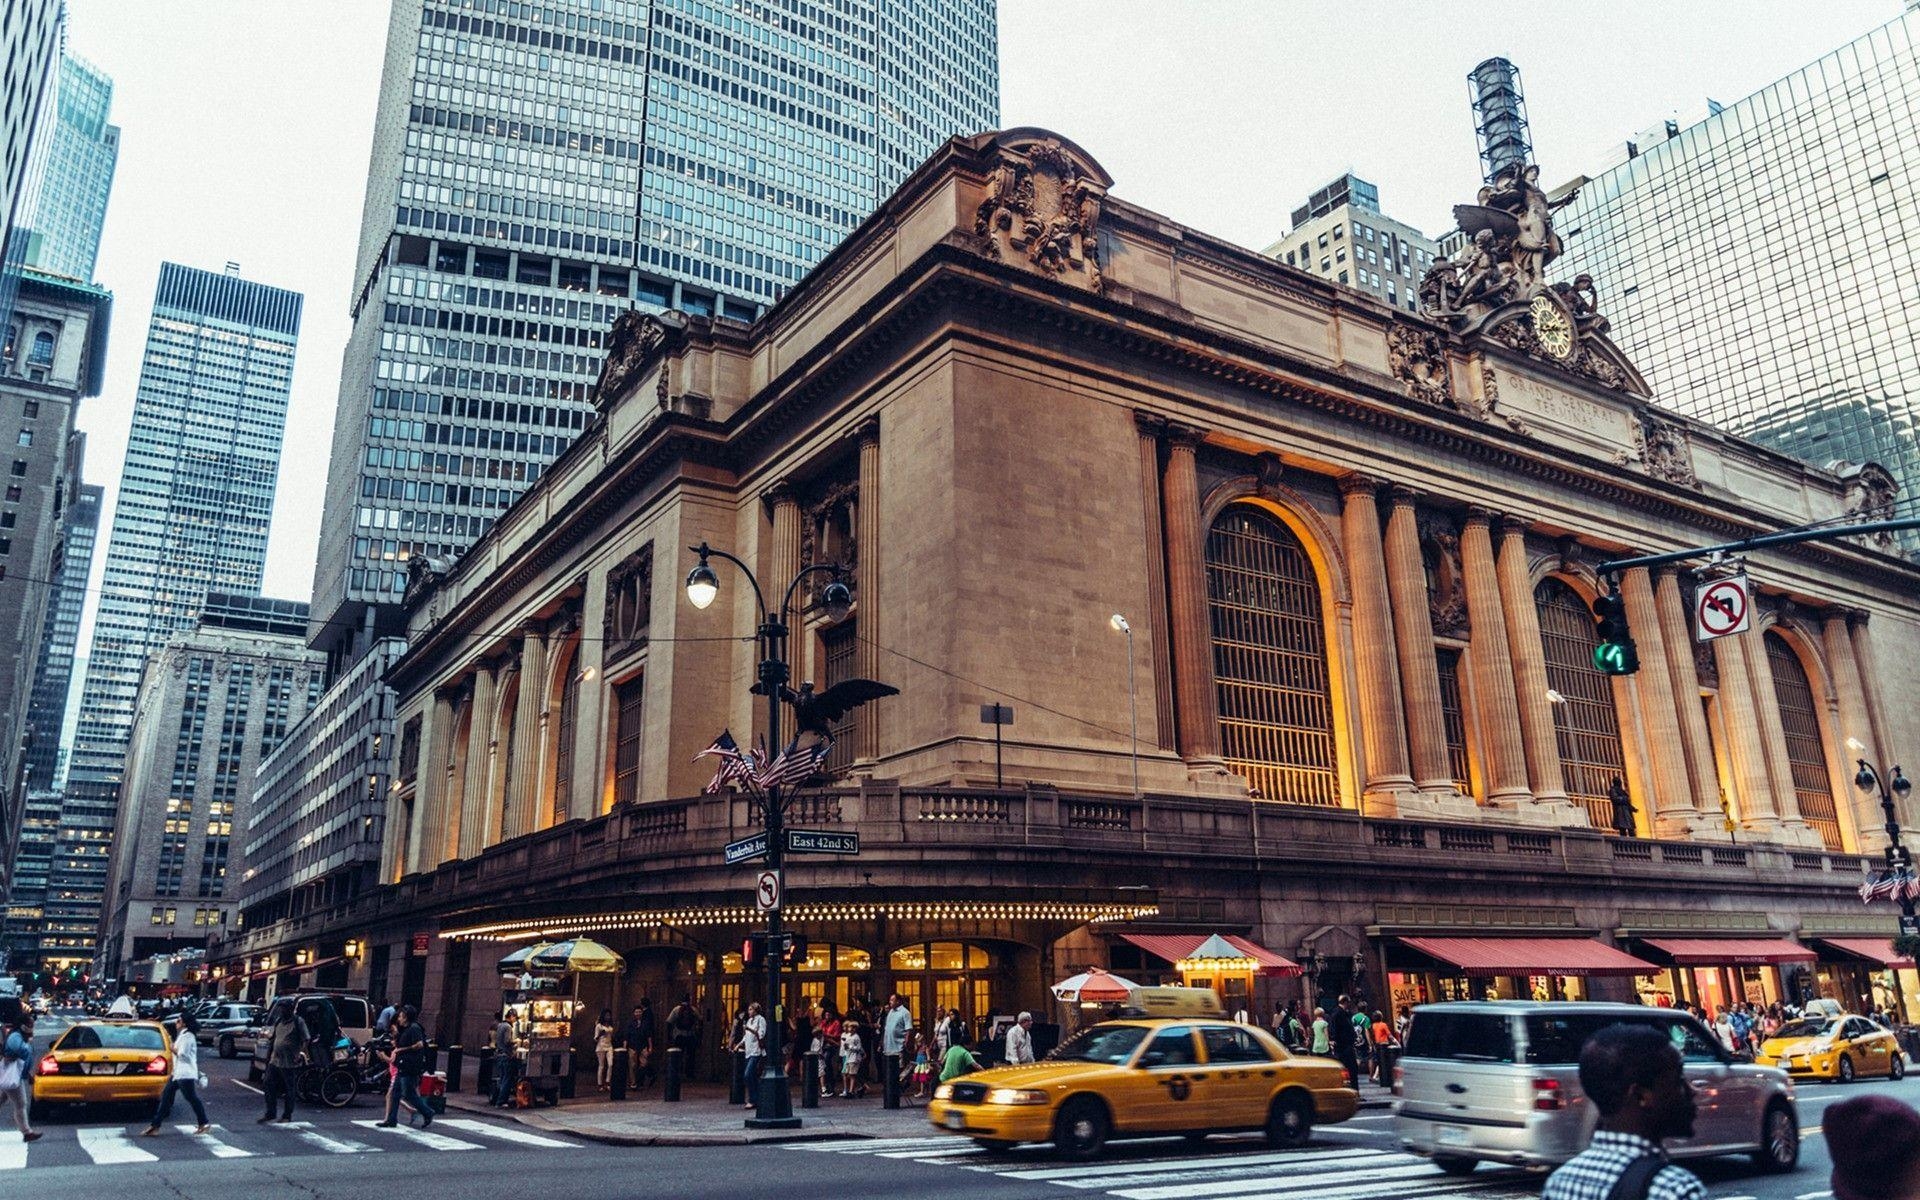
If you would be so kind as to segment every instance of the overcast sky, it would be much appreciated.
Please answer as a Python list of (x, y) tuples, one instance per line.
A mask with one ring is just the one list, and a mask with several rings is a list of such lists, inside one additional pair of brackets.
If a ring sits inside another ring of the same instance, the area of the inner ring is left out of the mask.
[[(1258, 248), (1286, 231), (1287, 214), (1313, 189), (1349, 169), (1379, 185), (1383, 211), (1437, 235), (1450, 226), (1450, 205), (1470, 199), (1479, 179), (1464, 75), (1480, 59), (1502, 53), (1520, 66), (1537, 154), (1548, 183), (1590, 170), (1633, 131), (1709, 97), (1731, 103), (1899, 14), (1900, 0), (1696, 0), (1687, 4), (1634, 0), (1607, 3), (1228, 0), (1001, 0), (1002, 125), (1044, 125), (1078, 142), (1113, 174), (1116, 194), (1207, 232)], [(111, 74), (122, 149), (96, 276), (117, 295), (104, 395), (84, 405), (79, 424), (90, 434), (86, 478), (113, 487), (118, 478), (158, 266), (165, 259), (218, 271), (231, 259), (251, 279), (304, 292), (306, 301), (264, 591), (297, 600), (309, 597), (389, 4), (384, 0), (70, 0), (69, 47)]]

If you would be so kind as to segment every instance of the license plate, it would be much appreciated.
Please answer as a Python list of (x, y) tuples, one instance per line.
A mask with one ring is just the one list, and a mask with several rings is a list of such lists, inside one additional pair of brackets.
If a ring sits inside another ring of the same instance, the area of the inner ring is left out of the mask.
[(1462, 1126), (1444, 1125), (1437, 1127), (1435, 1132), (1436, 1142), (1439, 1146), (1454, 1147), (1467, 1147), (1471, 1145), (1471, 1136), (1469, 1130)]
[(92, 1075), (118, 1075), (120, 1068), (118, 1063), (96, 1063), (87, 1065), (87, 1074)]
[(958, 1112), (949, 1112), (945, 1118), (946, 1128), (959, 1130), (966, 1128), (966, 1118), (964, 1113)]

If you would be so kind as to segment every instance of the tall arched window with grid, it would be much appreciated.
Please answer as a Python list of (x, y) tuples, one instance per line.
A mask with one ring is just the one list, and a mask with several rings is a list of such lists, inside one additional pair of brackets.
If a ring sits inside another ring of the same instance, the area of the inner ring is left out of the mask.
[(1260, 509), (1243, 505), (1229, 508), (1212, 524), (1206, 549), (1209, 602), (1223, 757), (1266, 800), (1335, 807), (1340, 803), (1321, 596), (1315, 570), (1301, 543), (1290, 530)]
[(1558, 749), (1569, 796), (1583, 805), (1594, 828), (1610, 829), (1614, 812), (1607, 792), (1614, 779), (1625, 779), (1624, 758), (1611, 680), (1593, 665), (1593, 651), (1599, 645), (1594, 615), (1585, 601), (1562, 580), (1550, 578), (1536, 586), (1535, 595), (1549, 687), (1563, 699), (1553, 706)]
[(1784, 730), (1796, 801), (1803, 821), (1819, 834), (1828, 850), (1840, 851), (1844, 848), (1828, 772), (1818, 712), (1811, 683), (1799, 657), (1781, 635), (1768, 630), (1764, 640), (1773, 679), (1776, 700)]

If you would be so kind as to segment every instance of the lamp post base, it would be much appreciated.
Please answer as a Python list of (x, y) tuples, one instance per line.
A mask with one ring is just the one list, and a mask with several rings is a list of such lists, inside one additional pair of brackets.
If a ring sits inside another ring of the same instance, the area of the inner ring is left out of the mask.
[(797, 1129), (802, 1127), (802, 1119), (796, 1115), (784, 1118), (769, 1118), (749, 1117), (744, 1120), (744, 1127), (749, 1129), (762, 1130), (782, 1130)]
[(749, 1129), (783, 1130), (801, 1128), (802, 1120), (793, 1113), (790, 1077), (783, 1071), (770, 1071), (756, 1080), (756, 1112), (745, 1119), (744, 1126)]

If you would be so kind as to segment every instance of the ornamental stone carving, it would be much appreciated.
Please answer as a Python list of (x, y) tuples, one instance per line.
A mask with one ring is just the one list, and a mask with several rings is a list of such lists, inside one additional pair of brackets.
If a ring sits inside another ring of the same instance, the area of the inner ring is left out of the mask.
[(605, 354), (600, 374), (595, 387), (595, 406), (602, 410), (618, 399), (640, 378), (649, 359), (664, 344), (666, 327), (657, 317), (629, 308), (617, 316), (608, 331), (605, 341)]
[(604, 652), (608, 658), (638, 651), (648, 646), (653, 576), (653, 544), (649, 542), (609, 570), (602, 631)]
[(975, 231), (987, 239), (989, 252), (998, 258), (1097, 292), (1103, 282), (1098, 262), (1097, 229), (1107, 185), (1104, 174), (1053, 136), (1041, 135), (1030, 138), (1006, 137), (999, 141), (1000, 161), (988, 178), (985, 195), (977, 209)]
[(1387, 330), (1387, 345), (1389, 369), (1394, 377), (1404, 383), (1410, 397), (1434, 406), (1451, 407), (1453, 398), (1448, 366), (1442, 337), (1431, 329), (1396, 321)]
[[(1843, 461), (1828, 464), (1827, 468), (1840, 476), (1845, 488), (1843, 503), (1847, 515), (1852, 521), (1861, 523), (1889, 520), (1896, 516), (1895, 507), (1899, 489), (1898, 483), (1887, 469), (1876, 463), (1855, 464)], [(1890, 549), (1895, 545), (1894, 535), (1886, 530), (1877, 533), (1862, 535), (1862, 540), (1881, 548)]]
[(1429, 578), (1429, 613), (1435, 637), (1468, 639), (1470, 631), (1458, 532), (1452, 522), (1436, 515), (1423, 515), (1419, 523), (1419, 534), (1422, 555)]
[(1690, 440), (1682, 425), (1642, 413), (1639, 422), (1639, 436), (1642, 464), (1647, 473), (1655, 479), (1687, 487), (1698, 488), (1700, 483), (1693, 465)]

